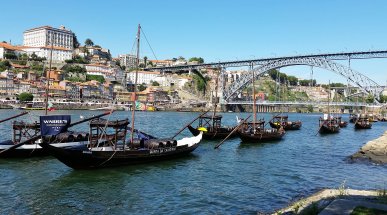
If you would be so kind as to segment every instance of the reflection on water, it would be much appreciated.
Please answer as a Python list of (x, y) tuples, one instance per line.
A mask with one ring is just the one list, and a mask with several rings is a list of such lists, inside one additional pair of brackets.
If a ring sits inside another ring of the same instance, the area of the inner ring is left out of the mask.
[[(19, 214), (53, 214), (60, 213), (105, 214), (184, 213), (189, 214), (206, 213), (245, 213), (267, 212), (287, 205), (292, 199), (310, 194), (318, 189), (326, 187), (338, 187), (345, 179), (347, 187), (362, 189), (383, 188), (387, 182), (387, 167), (360, 163), (348, 163), (346, 158), (358, 150), (364, 143), (381, 135), (387, 129), (387, 123), (379, 122), (374, 124), (372, 130), (353, 130), (353, 123), (336, 134), (322, 136), (317, 133), (319, 114), (289, 114), (289, 120), (301, 119), (304, 123), (300, 131), (288, 131), (282, 141), (257, 145), (251, 144), (242, 144), (239, 138), (230, 139), (217, 150), (212, 149), (220, 141), (204, 141), (189, 157), (155, 163), (91, 171), (74, 171), (51, 157), (44, 158), (0, 160), (0, 196), (4, 199), (0, 203), (0, 214), (14, 213)], [(150, 134), (161, 137), (171, 137), (186, 123), (195, 117), (198, 113), (152, 112), (136, 112), (136, 127)], [(89, 111), (58, 111), (54, 114), (71, 114), (73, 122), (80, 120), (80, 114), (86, 117), (102, 113)], [(11, 121), (0, 125), (1, 138), (4, 140), (13, 137), (10, 131)], [(236, 122), (234, 113), (223, 113), (225, 125), (234, 125)], [(109, 119), (129, 118), (130, 112), (115, 112)], [(21, 118), (30, 121), (38, 120), (38, 115), (44, 113), (37, 111)], [(0, 115), (5, 117), (14, 114), (13, 110), (0, 110)], [(88, 131), (87, 123), (72, 129)], [(184, 131), (179, 137), (190, 135), (189, 131)], [(263, 114), (265, 118), (269, 120), (271, 115)], [(239, 114), (246, 119), (248, 114)], [(349, 119), (345, 114), (343, 119)]]

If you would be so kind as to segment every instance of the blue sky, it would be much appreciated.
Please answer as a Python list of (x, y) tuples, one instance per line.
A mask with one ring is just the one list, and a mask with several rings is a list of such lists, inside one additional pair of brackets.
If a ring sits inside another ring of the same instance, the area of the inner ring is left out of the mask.
[[(89, 37), (97, 44), (110, 49), (114, 57), (122, 53), (131, 53), (137, 26), (140, 23), (158, 59), (168, 59), (180, 56), (187, 58), (195, 56), (203, 57), (206, 62), (305, 54), (331, 52), (375, 50), (387, 50), (387, 29), (385, 23), (387, 19), (387, 0), (323, 0), (319, 1), (301, 0), (237, 0), (201, 0), (193, 1), (161, 0), (137, 1), (127, 0), (95, 1), (77, 0), (60, 1), (38, 0), (18, 0), (16, 1), (2, 1), (2, 21), (0, 25), (0, 40), (12, 40), (12, 44), (22, 44), (22, 31), (31, 28), (44, 25), (56, 27), (63, 25), (75, 32), (81, 44)], [(352, 62), (353, 68), (381, 84), (386, 85), (387, 75), (387, 58), (376, 60), (357, 60)], [(315, 76), (319, 82), (336, 81), (346, 81), (334, 73), (315, 69)], [(308, 70), (303, 67), (290, 67), (280, 70), (304, 78), (309, 78)], [(144, 39), (141, 45), (141, 55), (155, 58)]]

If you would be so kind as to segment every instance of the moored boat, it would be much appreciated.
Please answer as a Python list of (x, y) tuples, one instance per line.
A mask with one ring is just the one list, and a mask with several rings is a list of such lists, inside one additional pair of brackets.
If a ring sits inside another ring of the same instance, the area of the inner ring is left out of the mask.
[(334, 117), (329, 115), (330, 114), (324, 114), (324, 116), (319, 118), (319, 133), (324, 134), (337, 133), (340, 131), (340, 127), (338, 121), (337, 122), (337, 118)]
[(239, 137), (241, 138), (242, 142), (251, 143), (260, 143), (264, 142), (271, 141), (281, 140), (282, 138), (285, 134), (285, 130), (281, 127), (278, 129), (274, 128), (270, 129), (265, 129), (264, 127), (265, 121), (260, 120), (260, 121), (253, 123), (255, 122), (247, 122), (242, 125), (238, 130)]
[[(188, 128), (193, 135), (197, 136), (202, 131), (198, 130), (203, 127), (207, 129), (207, 132), (203, 133), (203, 139), (210, 140), (219, 139), (223, 139), (227, 137), (235, 128), (236, 127), (223, 126), (221, 121), (223, 116), (219, 115), (213, 116), (206, 115), (204, 115), (198, 118), (199, 122), (197, 127), (195, 128), (190, 125), (189, 124)], [(238, 133), (234, 132), (230, 137), (236, 137)]]
[[(78, 144), (66, 147), (57, 147), (53, 144), (49, 144), (46, 140), (51, 137), (45, 137), (40, 145), (52, 155), (69, 167), (76, 169), (89, 169), (129, 165), (134, 164), (152, 162), (162, 160), (170, 159), (187, 155), (198, 147), (202, 138), (203, 130), (196, 136), (177, 140), (168, 138), (166, 139), (158, 139), (141, 131), (135, 130), (137, 137), (132, 140), (127, 140), (127, 133), (129, 120), (110, 121), (99, 119), (90, 122), (90, 133), (89, 140)], [(107, 133), (110, 129), (111, 133)]]
[(355, 128), (356, 129), (370, 129), (372, 128), (372, 124), (369, 120), (369, 117), (365, 114), (361, 114), (355, 123), (354, 129)]
[(338, 123), (340, 127), (340, 128), (347, 127), (348, 123), (347, 121), (343, 121), (342, 118), (342, 116), (337, 116), (334, 118), (336, 118)]
[(281, 127), (285, 130), (298, 130), (301, 128), (302, 124), (302, 123), (300, 120), (296, 121), (288, 121), (288, 116), (286, 115), (281, 115), (279, 116), (275, 116), (269, 123), (272, 128), (274, 128), (278, 129)]

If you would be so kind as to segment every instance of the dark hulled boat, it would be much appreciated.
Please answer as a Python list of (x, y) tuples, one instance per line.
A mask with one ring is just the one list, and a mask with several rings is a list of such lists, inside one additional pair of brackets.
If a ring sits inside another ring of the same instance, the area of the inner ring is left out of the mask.
[(343, 121), (341, 116), (337, 116), (334, 118), (336, 118), (338, 123), (340, 127), (340, 128), (347, 127), (348, 123), (347, 121)]
[(359, 114), (350, 114), (349, 117), (349, 122), (351, 123), (355, 123), (357, 121), (358, 115)]
[(281, 127), (285, 130), (298, 130), (301, 128), (302, 124), (302, 122), (298, 120), (299, 121), (288, 121), (288, 116), (286, 115), (282, 115), (280, 116), (275, 116), (269, 123), (272, 128), (274, 128), (278, 129)]
[[(198, 136), (201, 131), (198, 129), (203, 127), (207, 129), (207, 132), (203, 133), (203, 139), (210, 140), (219, 139), (223, 139), (225, 138), (233, 131), (235, 127), (222, 126), (222, 125), (221, 121), (222, 117), (221, 115), (212, 116), (206, 115), (202, 115), (204, 116), (199, 117), (199, 121), (198, 126), (199, 127), (195, 128), (190, 125), (189, 124), (188, 128), (193, 135)], [(234, 132), (230, 137), (236, 137), (238, 133)]]
[[(76, 169), (89, 169), (129, 165), (134, 164), (151, 162), (170, 159), (187, 155), (198, 147), (202, 137), (203, 132), (200, 132), (198, 136), (177, 140), (171, 139), (157, 139), (154, 137), (137, 130), (135, 130), (137, 137), (133, 139), (133, 143), (131, 140), (127, 140), (128, 120), (110, 121), (99, 119), (90, 122), (90, 133), (89, 140), (85, 143), (76, 146), (62, 147), (60, 148), (45, 142), (40, 145), (52, 155), (69, 167)], [(110, 134), (107, 133), (110, 130)], [(47, 138), (42, 139), (46, 140)]]
[(278, 129), (273, 128), (271, 129), (265, 129), (264, 127), (265, 121), (261, 120), (260, 120), (256, 122), (245, 122), (238, 130), (239, 137), (240, 137), (243, 142), (258, 143), (260, 143), (270, 141), (281, 140), (285, 133), (285, 131), (282, 127)]
[[(86, 144), (79, 146), (73, 146), (60, 148), (52, 145), (46, 142), (46, 136), (44, 136), (41, 146), (45, 149), (52, 155), (68, 166), (75, 169), (91, 169), (98, 168), (119, 166), (157, 161), (162, 160), (170, 159), (187, 155), (198, 147), (202, 138), (203, 132), (196, 136), (177, 140), (171, 138), (165, 139), (159, 139), (135, 129), (135, 109), (132, 108), (132, 118), (130, 131), (130, 135), (127, 135), (129, 120), (109, 121), (100, 119), (91, 121), (90, 126), (89, 139)], [(137, 39), (137, 55), (136, 68), (139, 68), (140, 38), (141, 26), (138, 24)], [(137, 79), (138, 71), (136, 70), (134, 85), (134, 98), (136, 98), (137, 84)], [(135, 106), (136, 101), (133, 99), (132, 107), (136, 107)], [(54, 133), (49, 135), (58, 135)], [(55, 128), (59, 127), (56, 124)]]
[(354, 128), (357, 129), (370, 129), (372, 128), (372, 124), (369, 120), (369, 117), (367, 115), (363, 114), (361, 114), (355, 123), (355, 124)]
[(333, 133), (337, 133), (340, 131), (340, 127), (338, 122), (336, 118), (328, 115), (329, 114), (324, 114), (324, 118), (320, 117), (319, 122), (319, 133), (326, 134)]

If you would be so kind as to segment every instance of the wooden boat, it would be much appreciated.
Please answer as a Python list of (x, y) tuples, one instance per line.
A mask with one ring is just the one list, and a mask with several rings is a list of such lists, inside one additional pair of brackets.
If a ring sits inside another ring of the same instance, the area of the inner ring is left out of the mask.
[(347, 127), (348, 123), (347, 121), (343, 121), (341, 116), (337, 116), (334, 118), (336, 118), (338, 123), (340, 127), (340, 128)]
[[(188, 138), (184, 138), (179, 140), (171, 139), (159, 139), (140, 131), (136, 130), (137, 137), (132, 140), (126, 140), (129, 120), (111, 121), (101, 119), (90, 121), (90, 133), (89, 140), (82, 142), (78, 145), (65, 147), (57, 147), (44, 141), (40, 145), (52, 155), (69, 167), (76, 169), (89, 169), (118, 166), (151, 162), (185, 156), (197, 148), (202, 138), (203, 130), (196, 136)], [(110, 130), (111, 134), (106, 133)]]
[(238, 130), (239, 137), (240, 137), (243, 142), (260, 143), (270, 141), (281, 140), (282, 138), (285, 134), (285, 130), (281, 127), (278, 129), (273, 128), (271, 129), (265, 129), (264, 127), (265, 121), (260, 120), (260, 121), (253, 123), (255, 122), (247, 122), (242, 125)]
[(269, 123), (272, 128), (274, 128), (278, 129), (281, 127), (285, 130), (298, 130), (301, 128), (302, 124), (302, 122), (298, 120), (299, 121), (288, 121), (288, 116), (286, 115), (281, 115), (279, 116), (275, 116)]
[[(206, 129), (202, 128), (200, 133), (196, 136), (181, 139), (177, 140), (172, 138), (160, 139), (135, 129), (134, 127), (135, 121), (135, 108), (132, 108), (132, 115), (131, 128), (128, 127), (129, 121), (128, 119), (118, 121), (96, 120), (90, 122), (89, 140), (79, 146), (73, 146), (58, 148), (46, 141), (50, 137), (43, 136), (41, 146), (45, 149), (52, 155), (68, 166), (75, 169), (90, 169), (119, 166), (159, 161), (188, 155), (199, 146), (203, 133)], [(137, 54), (136, 69), (139, 65), (139, 51), (141, 26), (139, 24), (137, 34)], [(137, 86), (137, 75), (138, 71), (136, 70), (135, 80), (134, 85)], [(134, 89), (134, 98), (136, 98), (136, 86)], [(133, 101), (132, 107), (135, 107), (135, 101)], [(130, 130), (130, 135), (126, 135), (128, 130)]]
[[(203, 134), (203, 139), (210, 140), (219, 139), (223, 139), (229, 135), (234, 129), (236, 127), (230, 127), (224, 126), (223, 127), (221, 122), (222, 116), (220, 115), (216, 115), (215, 117), (207, 115), (202, 115), (204, 116), (199, 117), (199, 121), (198, 126), (199, 127), (195, 128), (190, 125), (189, 124), (188, 128), (193, 135), (197, 136), (201, 132), (199, 129), (204, 127), (208, 130)], [(230, 137), (236, 137), (238, 133), (234, 132)]]
[(243, 125), (240, 126), (238, 130), (238, 134), (242, 141), (243, 142), (258, 143), (267, 142), (265, 141), (281, 140), (285, 133), (285, 130), (281, 127), (278, 129), (275, 128), (271, 129), (265, 129), (265, 122), (262, 118), (258, 121), (257, 122), (256, 115), (256, 104), (255, 89), (254, 80), (255, 80), (254, 76), (254, 72), (253, 71), (252, 85), (253, 91), (252, 96), (253, 94), (253, 121), (251, 122), (244, 121)]
[(364, 114), (360, 114), (360, 116), (359, 117), (355, 123), (355, 124), (354, 128), (357, 129), (370, 129), (372, 128), (372, 124), (369, 120), (369, 117), (368, 116)]
[(324, 117), (320, 117), (319, 122), (319, 132), (323, 134), (336, 133), (337, 133), (340, 131), (340, 127), (338, 122), (336, 118), (327, 114), (324, 114)]
[(360, 114), (350, 114), (349, 117), (349, 122), (351, 123), (355, 123), (356, 122), (359, 115)]

